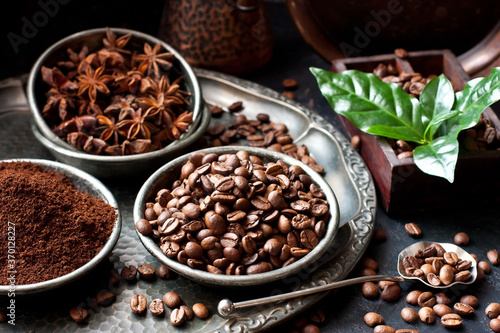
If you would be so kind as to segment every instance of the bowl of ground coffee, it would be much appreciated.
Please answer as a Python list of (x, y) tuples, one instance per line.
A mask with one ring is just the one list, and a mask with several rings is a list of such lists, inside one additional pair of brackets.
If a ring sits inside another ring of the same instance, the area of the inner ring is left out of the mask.
[(58, 160), (77, 167), (97, 177), (116, 177), (152, 171), (174, 157), (178, 156), (198, 139), (208, 125), (211, 115), (203, 100), (200, 85), (193, 70), (177, 51), (164, 42), (150, 35), (133, 30), (113, 28), (99, 28), (79, 32), (63, 39), (52, 45), (37, 59), (30, 72), (27, 84), (27, 98), (33, 118), (33, 131), (36, 137)]
[(275, 282), (297, 273), (309, 274), (319, 266), (320, 258), (329, 249), (338, 229), (339, 219), (339, 210), (335, 194), (325, 180), (311, 168), (290, 156), (261, 148), (236, 146), (226, 146), (200, 150), (180, 157), (168, 163), (155, 172), (145, 183), (138, 194), (134, 206), (134, 217), (139, 237), (146, 249), (161, 262), (173, 270), (189, 279), (206, 285), (222, 287), (237, 287), (252, 286)]
[(0, 224), (2, 229), (0, 243), (4, 251), (0, 258), (0, 294), (29, 294), (50, 290), (77, 280), (85, 276), (110, 254), (119, 237), (121, 229), (121, 218), (117, 203), (110, 191), (96, 178), (74, 167), (48, 160), (29, 159), (0, 160)]

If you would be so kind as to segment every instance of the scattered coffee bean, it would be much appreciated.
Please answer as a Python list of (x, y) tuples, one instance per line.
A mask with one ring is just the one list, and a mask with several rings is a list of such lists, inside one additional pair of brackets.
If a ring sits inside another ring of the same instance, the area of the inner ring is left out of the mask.
[(419, 316), (416, 310), (412, 308), (406, 307), (401, 310), (401, 316), (406, 322), (411, 323), (417, 321), (419, 318)]
[(291, 91), (285, 91), (281, 93), (286, 97), (290, 99), (295, 99), (295, 94)]
[(468, 235), (464, 232), (459, 232), (454, 236), (454, 240), (455, 244), (460, 245), (458, 246), (464, 245), (468, 245), (470, 240)]
[(152, 300), (149, 306), (149, 309), (152, 314), (157, 316), (161, 316), (163, 315), (165, 310), (164, 305), (162, 300), (158, 298), (159, 299), (156, 299)]
[(478, 264), (478, 268), (482, 269), (485, 274), (490, 274), (491, 272), (491, 267), (488, 262), (484, 261), (480, 261)]
[(387, 234), (386, 234), (385, 230), (381, 229), (375, 229), (372, 238), (372, 240), (377, 241), (383, 241), (387, 238)]
[(282, 81), (282, 83), (283, 87), (287, 89), (295, 89), (297, 86), (298, 85), (296, 80), (292, 78), (287, 78)]
[(179, 326), (181, 325), (185, 322), (186, 316), (186, 315), (183, 309), (179, 308), (174, 308), (176, 309), (173, 309), (170, 315), (170, 320), (173, 326)]
[(159, 265), (157, 269), (158, 276), (163, 279), (170, 279), (172, 274), (170, 269), (166, 266), (164, 265)]
[(456, 313), (462, 316), (466, 316), (470, 315), (474, 313), (474, 308), (471, 306), (465, 303), (460, 303), (460, 302), (454, 304), (454, 309)]
[(378, 274), (373, 269), (366, 267), (362, 267), (360, 271), (360, 276), (372, 276)]
[(149, 221), (145, 219), (142, 218), (137, 221), (136, 222), (136, 228), (138, 232), (144, 235), (148, 235), (152, 233), (152, 227)]
[(173, 291), (170, 291), (163, 295), (163, 300), (165, 304), (166, 305), (170, 308), (172, 308), (172, 309), (180, 306), (182, 302), (182, 301), (180, 297), (177, 293)]
[(405, 225), (405, 230), (409, 236), (414, 237), (414, 238), (419, 237), (422, 235), (422, 232), (418, 225), (414, 223), (408, 223), (406, 224)]
[(498, 303), (491, 303), (486, 307), (485, 312), (485, 314), (490, 318), (495, 318), (499, 316), (500, 316), (500, 304)]
[(443, 293), (437, 293), (434, 295), (436, 299), (436, 303), (440, 304), (444, 304), (447, 305), (451, 304), (451, 301), (447, 295)]
[(500, 332), (500, 318), (494, 318), (496, 319), (492, 319), (489, 324), (491, 329), (495, 332), (497, 333)]
[(378, 282), (378, 288), (379, 286), (380, 290), (384, 290), (387, 286), (395, 284), (397, 284), (397, 282), (391, 281), (387, 281), (383, 280)]
[(422, 293), (422, 292), (418, 290), (414, 290), (407, 294), (406, 299), (407, 304), (416, 305), (418, 304), (418, 299)]
[(137, 314), (144, 314), (147, 308), (147, 300), (145, 296), (143, 295), (139, 295), (135, 294), (131, 297), (130, 302), (130, 307), (133, 312)]
[(362, 260), (361, 264), (364, 268), (365, 267), (372, 269), (374, 271), (378, 271), (379, 267), (377, 261), (369, 257), (364, 257)]
[[(404, 151), (398, 154), (397, 153), (397, 158), (401, 160), (401, 159), (405, 159), (412, 158), (413, 156), (413, 151)], [(412, 235), (412, 237), (418, 237), (421, 235)]]
[(193, 310), (189, 307), (185, 305), (181, 305), (180, 308), (184, 310), (186, 317), (187, 320), (192, 320), (194, 318), (194, 314)]
[(379, 325), (374, 328), (373, 333), (394, 333), (397, 331), (393, 327), (385, 325)]
[(320, 333), (320, 328), (314, 324), (310, 323), (309, 323), (302, 327), (300, 333)]
[(424, 306), (419, 310), (418, 314), (421, 321), (428, 324), (431, 324), (435, 322), (435, 314), (432, 308), (430, 307)]
[(418, 302), (417, 302), (420, 307), (432, 307), (436, 304), (436, 300), (433, 293), (429, 291), (425, 292), (423, 292), (418, 298)]
[(381, 299), (387, 302), (394, 302), (399, 299), (399, 298), (401, 294), (401, 289), (399, 285), (400, 284), (392, 284), (384, 288), (381, 294)]
[(459, 314), (449, 313), (444, 315), (441, 318), (441, 323), (444, 327), (449, 328), (457, 328), (461, 326), (462, 324), (462, 319)]
[(228, 107), (228, 111), (232, 113), (240, 111), (243, 109), (243, 103), (240, 101), (238, 101), (233, 103), (229, 106)]
[(375, 326), (384, 324), (384, 320), (382, 316), (380, 314), (373, 312), (369, 312), (365, 314), (364, 319), (365, 322), (368, 326), (373, 327)]
[(135, 266), (131, 265), (123, 267), (123, 268), (121, 272), (121, 277), (125, 280), (129, 282), (133, 282), (134, 281), (137, 279), (137, 269)]
[(477, 255), (473, 254), (470, 254), (473, 259), (474, 259), (476, 263), (480, 263), (479, 262)]
[(96, 296), (94, 300), (94, 304), (102, 306), (106, 306), (110, 305), (116, 301), (116, 295), (108, 290), (104, 290), (99, 292)]
[(137, 269), (141, 278), (146, 279), (148, 280), (153, 278), (155, 276), (156, 270), (153, 266), (147, 263), (142, 263)]
[(495, 266), (497, 266), (499, 263), (499, 255), (497, 250), (495, 249), (487, 252), (487, 257), (491, 264)]
[(453, 313), (452, 309), (447, 305), (445, 304), (437, 304), (433, 306), (433, 309), (436, 315), (440, 317), (442, 317), (447, 314)]
[(209, 109), (210, 109), (210, 111), (211, 115), (216, 117), (221, 115), (223, 111), (224, 110), (220, 107), (215, 105), (211, 105)]
[(359, 150), (361, 146), (361, 137), (358, 135), (353, 135), (351, 139), (351, 145), (352, 145), (354, 149)]
[(399, 329), (394, 333), (419, 333), (419, 331), (411, 329)]
[(365, 298), (372, 299), (378, 298), (380, 294), (378, 287), (372, 282), (364, 282), (362, 286), (362, 293)]
[(462, 303), (467, 304), (474, 308), (475, 309), (479, 306), (479, 302), (476, 296), (472, 295), (464, 295), (460, 298), (459, 302)]
[(326, 318), (325, 313), (320, 309), (314, 308), (309, 314), (308, 319), (314, 323), (317, 324), (321, 324), (325, 322)]
[[(76, 307), (71, 309), (70, 310), (69, 312), (72, 319), (72, 320), (78, 323), (82, 323), (86, 321), (88, 319), (89, 315), (86, 309), (85, 309), (81, 307)], [(3, 317), (5, 317), (5, 320), (3, 321), (0, 320), (0, 322), (2, 322), (6, 321), (5, 313), (4, 315), (3, 313)]]
[(197, 303), (192, 306), (192, 309), (194, 313), (198, 318), (203, 319), (207, 318), (209, 316), (210, 312), (206, 306), (202, 303)]

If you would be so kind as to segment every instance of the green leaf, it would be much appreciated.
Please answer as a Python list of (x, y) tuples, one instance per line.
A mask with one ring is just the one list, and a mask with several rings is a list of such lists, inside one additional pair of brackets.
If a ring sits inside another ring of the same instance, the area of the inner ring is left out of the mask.
[(345, 71), (339, 74), (317, 68), (310, 68), (311, 71), (316, 78), (321, 92), (335, 112), (346, 117), (359, 129), (367, 133), (375, 135), (381, 135), (391, 138), (420, 143), (424, 142), (424, 133), (425, 127), (422, 120), (422, 111), (417, 100), (411, 97), (397, 84), (388, 84), (383, 82), (375, 75), (353, 70)]
[(414, 151), (413, 155), (416, 166), (425, 173), (447, 179), (452, 184), (454, 180), (454, 172), (458, 157), (459, 147), (457, 139), (449, 136), (443, 136), (445, 137), (440, 137), (425, 145), (417, 146)]
[(450, 114), (450, 111), (454, 103), (454, 91), (451, 83), (442, 73), (440, 76), (433, 79), (427, 83), (421, 94), (419, 99), (422, 109), (424, 118), (425, 116), (428, 121), (428, 125), (425, 131), (425, 136), (428, 141), (431, 141), (440, 124), (444, 121), (456, 115), (457, 112)]
[(457, 137), (460, 131), (474, 126), (479, 121), (481, 113), (489, 106), (500, 100), (500, 68), (493, 68), (489, 77), (481, 78), (470, 81), (467, 83), (463, 91), (456, 93), (456, 101), (454, 109), (462, 112), (461, 116), (457, 118), (452, 118), (444, 124), (443, 131), (452, 136)]

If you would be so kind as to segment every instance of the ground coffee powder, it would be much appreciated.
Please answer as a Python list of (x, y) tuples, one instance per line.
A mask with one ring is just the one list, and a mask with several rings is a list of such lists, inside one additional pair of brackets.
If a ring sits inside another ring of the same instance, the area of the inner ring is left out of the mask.
[[(69, 273), (89, 262), (102, 248), (111, 234), (116, 218), (116, 210), (104, 201), (78, 190), (64, 174), (44, 169), (35, 164), (26, 162), (0, 163), (0, 224), (1, 228), (0, 249), (0, 284), (8, 285), (11, 268), (12, 256), (8, 257), (8, 250), (12, 251), (14, 238), (15, 248), (14, 256), (16, 285), (32, 284), (56, 278)], [(15, 238), (12, 237), (13, 226), (15, 230)]]

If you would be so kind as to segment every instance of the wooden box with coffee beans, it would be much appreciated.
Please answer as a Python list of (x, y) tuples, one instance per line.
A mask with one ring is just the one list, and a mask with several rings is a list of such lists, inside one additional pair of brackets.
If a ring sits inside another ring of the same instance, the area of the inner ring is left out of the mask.
[[(453, 183), (443, 178), (430, 175), (421, 171), (416, 165), (412, 156), (414, 147), (411, 143), (368, 134), (361, 131), (342, 115), (338, 116), (345, 133), (350, 137), (359, 136), (360, 140), (359, 151), (371, 172), (378, 189), (380, 200), (388, 215), (401, 215), (406, 213), (453, 207), (466, 204), (470, 207), (500, 202), (500, 197), (494, 195), (500, 184), (500, 122), (494, 110), (490, 106), (483, 111), (477, 125), (459, 133), (459, 153)], [(461, 91), (470, 79), (452, 52), (448, 50), (434, 50), (410, 52), (400, 49), (391, 54), (332, 60), (333, 72), (339, 73), (351, 69), (373, 73), (384, 81), (397, 83), (409, 94), (418, 98), (423, 88), (433, 77), (443, 74), (451, 81), (454, 91)]]

